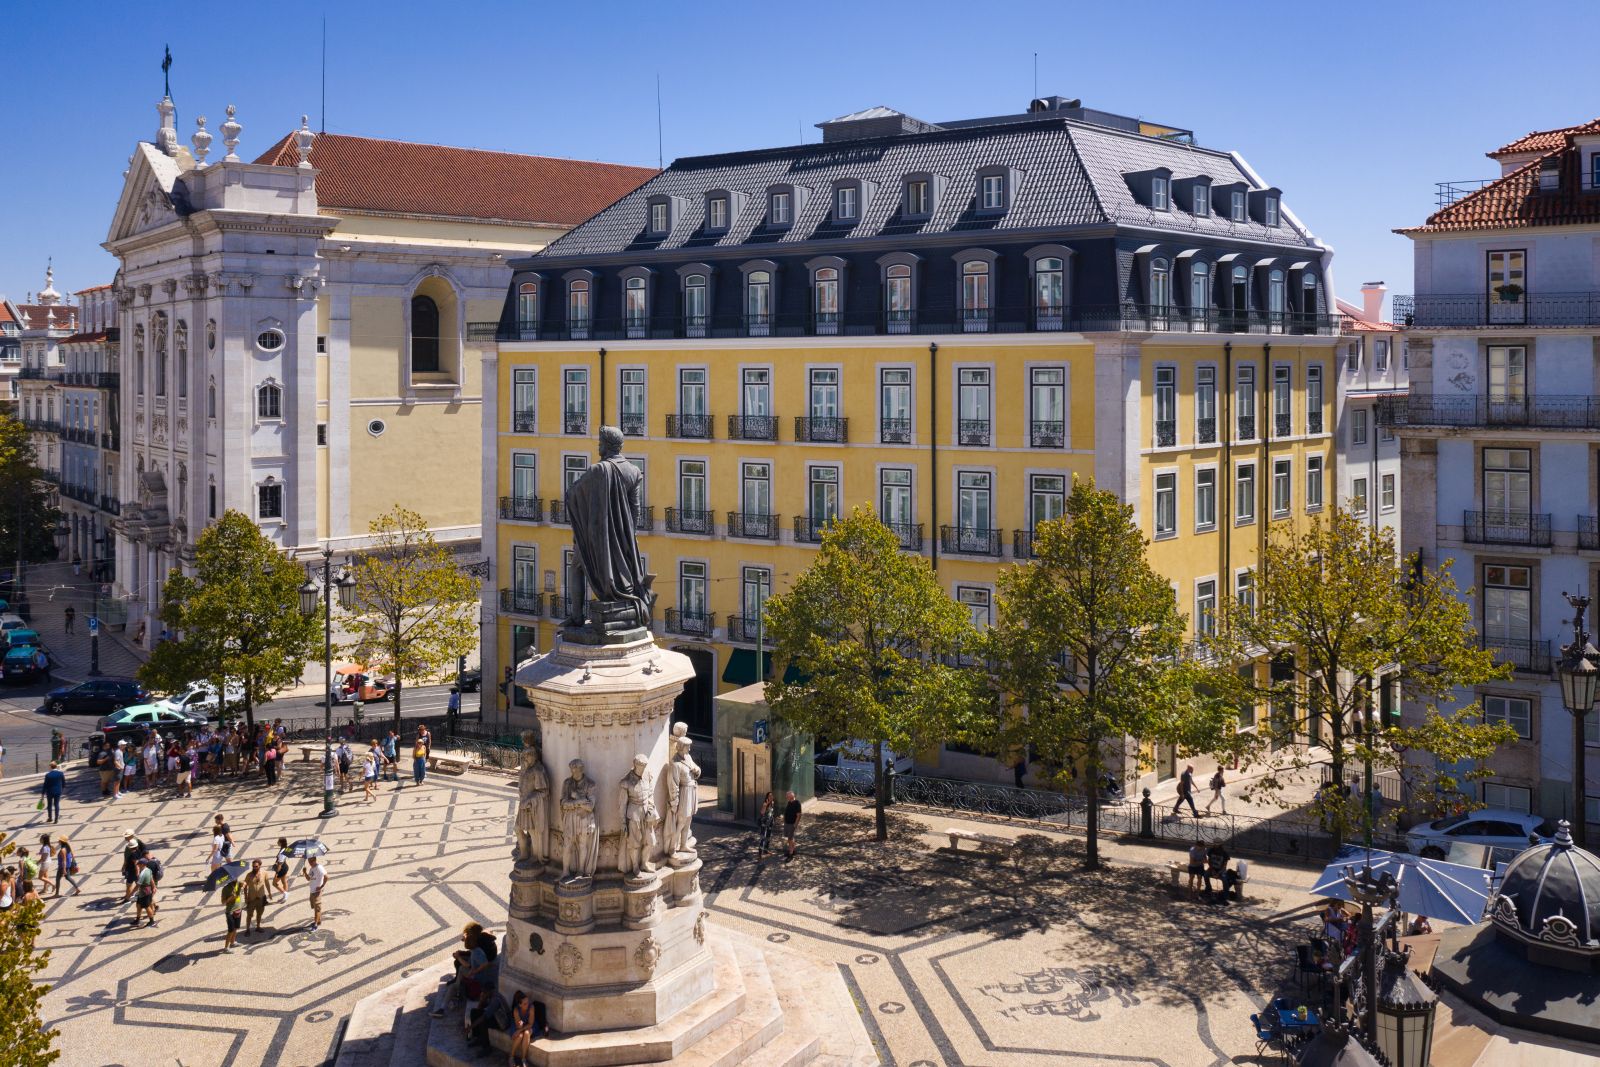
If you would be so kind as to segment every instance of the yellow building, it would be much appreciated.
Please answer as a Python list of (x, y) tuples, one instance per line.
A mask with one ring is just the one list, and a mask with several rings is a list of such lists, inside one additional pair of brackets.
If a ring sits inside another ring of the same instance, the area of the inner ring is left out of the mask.
[[(484, 605), (496, 618), (493, 670), (551, 646), (564, 605), (570, 533), (563, 524), (562, 492), (593, 459), (600, 425), (621, 427), (627, 456), (646, 472), (640, 544), (656, 577), (658, 634), (696, 662), (697, 681), (679, 706), (693, 733), (710, 735), (713, 693), (754, 681), (761, 602), (809, 566), (824, 524), (857, 504), (869, 503), (981, 623), (991, 619), (998, 568), (1028, 558), (1034, 524), (1059, 514), (1073, 479), (1092, 477), (1132, 502), (1185, 612), (1205, 620), (1221, 595), (1249, 595), (1248, 576), (1268, 525), (1323, 506), (1332, 462), (1332, 333), (1323, 282), (1326, 252), (1233, 157), (1139, 132), (1133, 121), (1039, 101), (1028, 115), (932, 125), (881, 108), (822, 124), (823, 143), (681, 161), (533, 258), (515, 261), (495, 359), (484, 358), (485, 529), (494, 528), (495, 580)], [(936, 755), (938, 773), (984, 777), (1004, 774), (991, 757), (946, 750)]]

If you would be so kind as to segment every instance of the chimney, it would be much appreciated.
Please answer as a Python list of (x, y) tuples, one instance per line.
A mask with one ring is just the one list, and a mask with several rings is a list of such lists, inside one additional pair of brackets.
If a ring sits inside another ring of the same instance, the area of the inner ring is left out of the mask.
[(1383, 305), (1387, 287), (1383, 281), (1364, 282), (1361, 289), (1362, 296), (1363, 318), (1366, 322), (1377, 323), (1383, 321), (1382, 316)]

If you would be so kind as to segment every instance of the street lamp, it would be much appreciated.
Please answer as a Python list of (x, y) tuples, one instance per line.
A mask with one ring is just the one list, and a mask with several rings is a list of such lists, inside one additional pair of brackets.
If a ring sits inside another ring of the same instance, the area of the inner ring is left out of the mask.
[(1438, 998), (1409, 968), (1407, 953), (1386, 952), (1374, 1004), (1377, 1028), (1377, 1047), (1394, 1067), (1429, 1067), (1434, 1024)]
[(1590, 636), (1586, 628), (1586, 614), (1591, 601), (1587, 595), (1562, 593), (1573, 610), (1573, 643), (1563, 647), (1559, 675), (1564, 706), (1573, 715), (1573, 778), (1575, 839), (1580, 848), (1587, 848), (1586, 776), (1584, 726), (1586, 717), (1594, 707), (1600, 672), (1595, 663), (1600, 654), (1590, 642)]
[[(98, 642), (100, 625), (99, 614), (101, 584), (99, 580), (99, 565), (102, 561), (100, 555), (109, 539), (103, 536), (93, 538), (94, 552), (94, 559), (91, 563), (91, 583), (94, 589), (92, 610), (88, 624), (90, 640), (90, 664), (88, 674), (92, 676), (99, 676)], [(219, 708), (223, 705), (219, 697)]]
[(302, 616), (310, 617), (315, 614), (319, 598), (323, 605), (325, 628), (325, 682), (323, 694), (325, 710), (324, 773), (324, 807), (319, 817), (327, 818), (336, 814), (333, 785), (333, 757), (331, 743), (332, 728), (331, 645), (331, 607), (333, 598), (336, 594), (343, 610), (350, 610), (354, 603), (355, 579), (347, 568), (342, 568), (338, 577), (334, 577), (331, 566), (332, 548), (327, 546), (322, 553), (322, 572), (320, 580), (320, 590), (327, 595), (319, 596), (319, 584), (309, 561), (306, 565), (306, 581), (298, 589)]

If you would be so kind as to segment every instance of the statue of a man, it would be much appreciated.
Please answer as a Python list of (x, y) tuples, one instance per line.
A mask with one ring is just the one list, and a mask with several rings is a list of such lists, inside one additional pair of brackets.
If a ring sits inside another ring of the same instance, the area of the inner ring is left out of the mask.
[(697, 806), (697, 776), (688, 752), (689, 746), (688, 738), (674, 738), (671, 743), (673, 754), (667, 769), (667, 812), (664, 831), (664, 848), (669, 856), (678, 853), (693, 853), (697, 841), (692, 835), (692, 819)]
[(548, 857), (549, 807), (550, 781), (538, 746), (536, 733), (532, 730), (523, 732), (522, 767), (519, 776), (520, 805), (517, 813), (514, 856), (519, 863), (543, 864)]
[(595, 814), (595, 782), (586, 775), (583, 759), (573, 759), (569, 764), (569, 778), (563, 782), (560, 804), (563, 840), (562, 849), (562, 881), (592, 877), (598, 861), (599, 842)]
[(566, 490), (565, 503), (573, 534), (574, 554), (568, 577), (569, 613), (564, 625), (578, 629), (590, 624), (589, 601), (595, 602), (594, 621), (599, 632), (620, 631), (649, 626), (655, 595), (651, 588), (654, 576), (645, 572), (636, 537), (637, 500), (643, 472), (620, 455), (624, 438), (619, 429), (606, 425), (599, 432), (599, 461), (592, 465)]
[(655, 840), (655, 828), (659, 818), (654, 799), (654, 782), (647, 769), (648, 757), (640, 753), (634, 757), (632, 768), (620, 782), (622, 806), (624, 814), (624, 839), (619, 868), (628, 877), (649, 873), (654, 869), (648, 855)]

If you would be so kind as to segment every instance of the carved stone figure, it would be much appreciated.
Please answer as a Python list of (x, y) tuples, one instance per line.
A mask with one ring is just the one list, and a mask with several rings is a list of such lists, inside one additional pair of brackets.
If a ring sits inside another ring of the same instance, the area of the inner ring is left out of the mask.
[(667, 812), (664, 831), (664, 847), (667, 854), (693, 853), (697, 841), (692, 835), (692, 820), (697, 804), (697, 769), (689, 755), (687, 738), (679, 739), (675, 737), (673, 741), (673, 755), (667, 769)]
[(655, 842), (655, 832), (659, 817), (654, 801), (654, 782), (647, 769), (648, 757), (640, 753), (634, 757), (632, 769), (620, 782), (624, 815), (624, 839), (618, 868), (629, 878), (652, 872), (653, 868), (649, 858), (650, 851)]
[(519, 782), (520, 805), (516, 817), (514, 858), (520, 863), (543, 864), (548, 858), (550, 780), (537, 743), (537, 734), (533, 731), (525, 731), (522, 735), (524, 747)]
[(651, 587), (655, 575), (646, 573), (635, 535), (638, 491), (643, 474), (620, 454), (624, 441), (620, 429), (603, 426), (599, 434), (600, 460), (588, 468), (566, 492), (565, 503), (573, 533), (574, 555), (568, 578), (570, 605), (565, 627), (570, 631), (587, 630), (598, 638), (649, 626), (655, 595)]
[(562, 852), (562, 881), (592, 878), (598, 861), (599, 843), (595, 814), (595, 782), (586, 775), (583, 760), (574, 758), (569, 764), (569, 778), (563, 782), (560, 805), (563, 837)]

